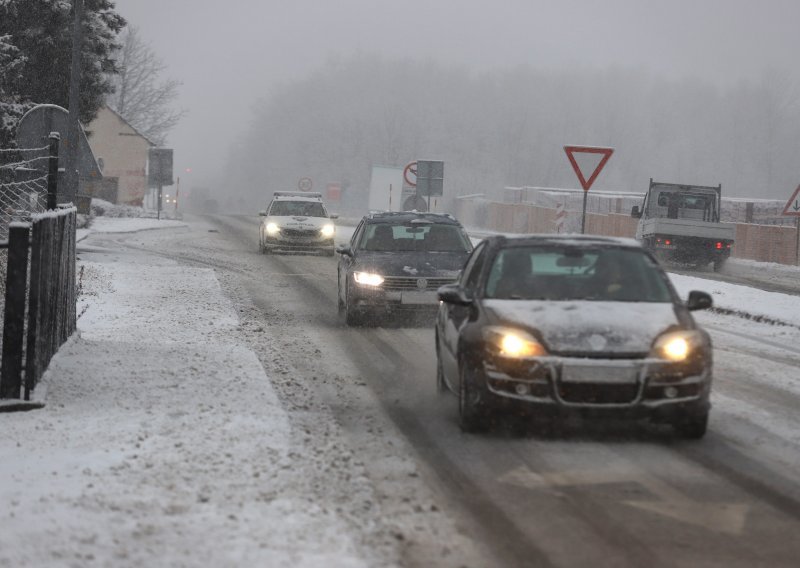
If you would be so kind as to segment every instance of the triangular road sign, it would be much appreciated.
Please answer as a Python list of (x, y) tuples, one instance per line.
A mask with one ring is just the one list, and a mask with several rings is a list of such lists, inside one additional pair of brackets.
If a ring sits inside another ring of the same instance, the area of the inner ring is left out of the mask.
[(800, 185), (799, 185), (787, 202), (785, 207), (781, 215), (788, 216), (795, 216), (800, 217)]
[[(573, 168), (579, 180), (584, 191), (588, 191), (607, 162), (614, 151), (614, 148), (598, 147), (576, 146), (567, 145), (564, 149)], [(584, 176), (574, 156), (577, 153), (599, 154), (603, 156), (588, 179)]]

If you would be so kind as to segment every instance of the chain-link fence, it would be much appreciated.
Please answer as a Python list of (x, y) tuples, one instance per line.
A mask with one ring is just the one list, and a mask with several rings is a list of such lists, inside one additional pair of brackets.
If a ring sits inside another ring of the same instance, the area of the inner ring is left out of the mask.
[[(40, 148), (0, 149), (0, 241), (7, 242), (9, 235), (9, 225), (16, 221), (29, 221), (33, 214), (46, 211), (47, 205), (50, 146), (45, 146)], [(0, 299), (5, 296), (8, 255), (7, 249), (3, 248), (0, 252)], [(3, 321), (5, 308), (4, 303), (0, 301), (0, 322)], [(0, 340), (2, 340), (2, 326), (0, 326)]]

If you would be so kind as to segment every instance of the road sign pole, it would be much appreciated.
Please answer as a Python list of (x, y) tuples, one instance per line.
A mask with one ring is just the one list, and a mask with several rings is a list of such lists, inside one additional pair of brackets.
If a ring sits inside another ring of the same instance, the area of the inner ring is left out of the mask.
[(157, 190), (157, 220), (160, 220), (160, 215), (162, 207), (162, 184), (159, 182)]
[(588, 194), (588, 190), (585, 189), (583, 199), (582, 213), (581, 226), (581, 234), (585, 234), (585, 225), (587, 205)]
[(800, 217), (796, 217), (796, 265), (800, 265)]

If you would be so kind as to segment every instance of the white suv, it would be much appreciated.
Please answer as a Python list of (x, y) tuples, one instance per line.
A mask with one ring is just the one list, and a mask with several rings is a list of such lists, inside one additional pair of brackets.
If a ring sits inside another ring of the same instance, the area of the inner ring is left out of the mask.
[(301, 251), (320, 251), (330, 256), (334, 255), (334, 243), (335, 227), (332, 221), (338, 215), (329, 215), (323, 203), (321, 194), (308, 192), (275, 192), (272, 200), (266, 211), (260, 211), (259, 215), (263, 217), (260, 227), (259, 247), (262, 254), (278, 251), (294, 252)]

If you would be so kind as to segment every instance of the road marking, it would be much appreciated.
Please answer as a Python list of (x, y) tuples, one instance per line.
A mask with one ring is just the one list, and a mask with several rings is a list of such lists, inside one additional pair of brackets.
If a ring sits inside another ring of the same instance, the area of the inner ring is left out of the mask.
[(606, 469), (593, 469), (559, 472), (534, 472), (526, 466), (521, 466), (502, 475), (498, 480), (503, 483), (531, 489), (540, 489), (600, 485), (614, 483), (635, 483), (642, 486), (656, 497), (649, 500), (626, 500), (621, 502), (625, 505), (667, 517), (680, 522), (702, 527), (712, 531), (734, 535), (741, 535), (745, 526), (750, 507), (740, 503), (703, 503), (688, 498), (669, 485), (655, 478), (644, 475), (639, 478)]

